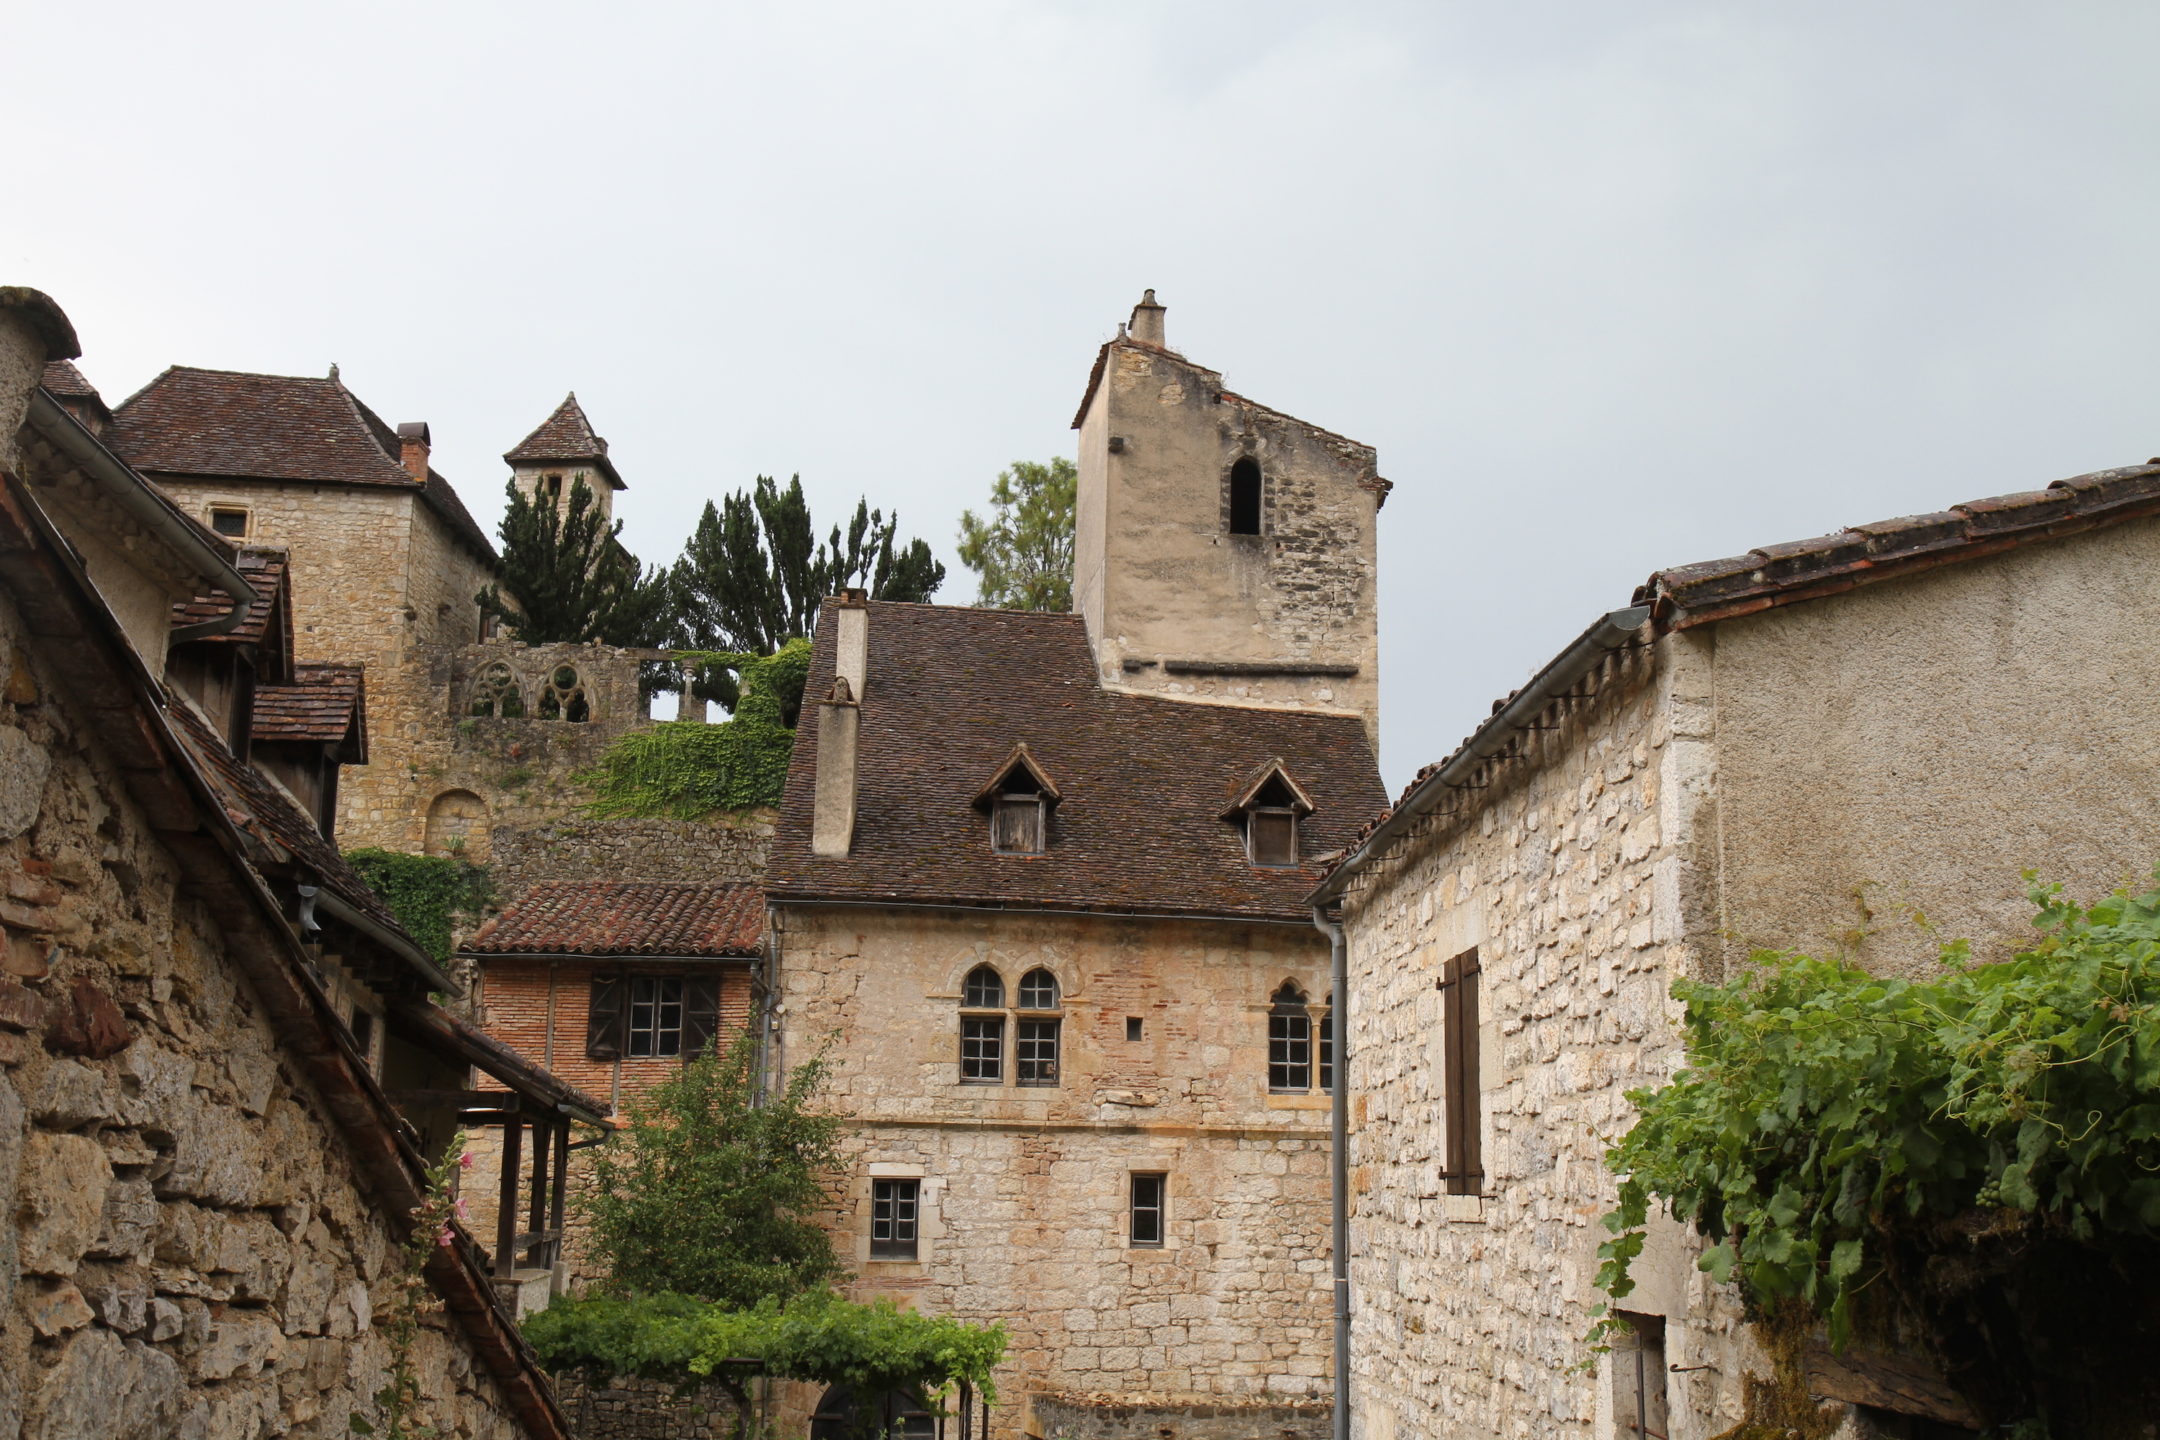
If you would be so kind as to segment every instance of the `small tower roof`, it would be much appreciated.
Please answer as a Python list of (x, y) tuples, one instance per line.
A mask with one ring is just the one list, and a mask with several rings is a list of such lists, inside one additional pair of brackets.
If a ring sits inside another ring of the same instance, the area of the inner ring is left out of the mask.
[(552, 463), (589, 463), (605, 477), (613, 489), (620, 490), (627, 488), (608, 457), (606, 441), (595, 432), (572, 391), (545, 421), (502, 458), (513, 466)]

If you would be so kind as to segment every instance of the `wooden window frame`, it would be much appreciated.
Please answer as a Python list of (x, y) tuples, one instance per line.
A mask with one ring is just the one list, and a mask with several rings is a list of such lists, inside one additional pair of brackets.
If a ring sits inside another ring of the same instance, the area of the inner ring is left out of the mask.
[[(1267, 806), (1248, 809), (1246, 821), (1247, 857), (1249, 863), (1260, 868), (1297, 868), (1300, 856), (1299, 818), (1295, 809), (1290, 807)], [(1287, 826), (1287, 858), (1268, 858), (1263, 855), (1261, 835), (1263, 819), (1271, 821), (1279, 820)]]
[(1442, 1071), (1445, 1153), (1442, 1175), (1447, 1194), (1473, 1196), (1482, 1194), (1482, 1097), (1480, 1075), (1479, 1006), (1480, 970), (1478, 950), (1474, 947), (1446, 961), (1437, 985), (1442, 997)]
[(1001, 1085), (1004, 1078), (1004, 1038), (1005, 1018), (1003, 1014), (964, 1014), (960, 1023), (959, 1079), (961, 1084), (980, 1085)]
[(872, 1260), (912, 1261), (919, 1259), (921, 1180), (917, 1177), (873, 1177), (870, 1244), (869, 1253)]
[(1004, 855), (1039, 855), (1045, 852), (1047, 839), (1047, 809), (1043, 797), (1039, 794), (999, 794), (991, 804), (991, 841), (993, 853)]
[(1310, 1094), (1313, 1087), (1313, 1031), (1310, 1007), (1303, 994), (1286, 984), (1271, 995), (1267, 1021), (1268, 1092), (1272, 1094)]
[[(1128, 1188), (1128, 1244), (1130, 1248), (1164, 1248), (1167, 1229), (1167, 1172), (1130, 1172)], [(1149, 1217), (1148, 1233), (1143, 1233), (1143, 1217)]]
[(1014, 1055), (1015, 1084), (1025, 1087), (1056, 1087), (1059, 1083), (1059, 1068), (1061, 1041), (1061, 1020), (1053, 1016), (1022, 1016), (1016, 1020)]
[[(721, 974), (691, 970), (671, 972), (619, 970), (593, 974), (589, 986), (585, 1058), (600, 1061), (664, 1059), (687, 1060), (717, 1045), (720, 1033)], [(674, 980), (681, 984), (676, 1050), (668, 1054), (641, 1053), (631, 1050), (632, 998), (638, 981)]]

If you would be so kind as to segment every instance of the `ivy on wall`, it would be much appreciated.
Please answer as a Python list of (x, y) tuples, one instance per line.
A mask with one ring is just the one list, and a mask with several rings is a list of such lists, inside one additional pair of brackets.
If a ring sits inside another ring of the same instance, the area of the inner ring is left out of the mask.
[(446, 962), (451, 956), (454, 925), (459, 917), (475, 916), (492, 896), (492, 889), (486, 869), (457, 856), (441, 857), (409, 854), (376, 848), (365, 848), (346, 852), (345, 858), (386, 904), (408, 932), (436, 959)]
[(666, 722), (627, 734), (610, 746), (593, 768), (574, 777), (596, 793), (588, 811), (599, 818), (649, 817), (694, 820), (719, 811), (778, 805), (785, 782), (794, 739), (789, 706), (798, 706), (809, 664), (810, 642), (797, 639), (768, 656), (697, 652), (681, 652), (677, 661), (690, 673), (731, 669), (739, 679), (740, 693), (732, 719), (715, 725), (694, 721)]
[(1686, 1007), (1687, 1065), (1666, 1086), (1629, 1093), (1640, 1117), (1606, 1157), (1622, 1181), (1597, 1284), (1615, 1302), (1629, 1295), (1653, 1204), (1711, 1240), (1699, 1263), (1717, 1282), (1736, 1281), (1752, 1316), (1773, 1328), (1820, 1317), (1835, 1350), (1855, 1335), (1897, 1334), (1940, 1360), (1950, 1381), (1990, 1423), (2038, 1436), (2092, 1403), (2091, 1374), (2109, 1370), (2077, 1336), (2141, 1332), (2152, 1320), (2160, 1243), (2160, 893), (2119, 891), (2085, 909), (2027, 875), (2039, 942), (2006, 962), (1973, 966), (1965, 941), (1945, 947), (1943, 975), (1926, 983), (1879, 979), (1851, 964), (1788, 953), (1759, 952), (1743, 975), (1723, 984), (1680, 982), (1674, 992)]

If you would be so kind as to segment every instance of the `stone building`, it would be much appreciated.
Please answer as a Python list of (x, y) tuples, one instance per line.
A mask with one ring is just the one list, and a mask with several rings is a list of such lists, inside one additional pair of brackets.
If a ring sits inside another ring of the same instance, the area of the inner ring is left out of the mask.
[[(1880, 975), (1929, 975), (1942, 937), (1969, 936), (1980, 958), (2003, 958), (2030, 931), (2019, 871), (2031, 868), (2089, 896), (2148, 873), (2160, 852), (2160, 757), (2145, 703), (2160, 612), (2160, 464), (2116, 470), (1653, 575), (1628, 607), (1594, 623), (1448, 758), (1426, 768), (1314, 897), (1342, 905), (1352, 977), (1346, 1027), (1353, 1116), (1353, 1411), (1361, 1440), (1437, 1435), (1625, 1436), (1645, 1427), (1676, 1440), (1707, 1440), (1741, 1419), (1745, 1377), (1763, 1365), (1733, 1296), (1693, 1266), (1701, 1242), (1667, 1221), (1653, 1231), (1625, 1306), (1633, 1338), (1583, 1373), (1601, 1219), (1615, 1199), (1601, 1153), (1632, 1119), (1623, 1092), (1665, 1080), (1682, 1061), (1673, 981), (1727, 976), (1756, 947), (1844, 953)], [(1809, 1368), (1817, 1395), (1848, 1402), (1864, 1394), (1826, 1355)], [(1938, 1396), (1900, 1402), (1921, 1426), (1971, 1420)]]
[[(352, 1413), (370, 1414), (396, 1356), (381, 1324), (424, 1171), (461, 1120), (553, 1130), (582, 1098), (453, 1020), (427, 997), (456, 987), (323, 838), (337, 770), (366, 732), (354, 676), (299, 670), (292, 661), (285, 569), (265, 555), (243, 556), (128, 469), (82, 421), (98, 415), (66, 365), (76, 346), (65, 317), (36, 291), (0, 290), (0, 675), (0, 1196), (0, 1431), (43, 1439), (346, 1434)], [(563, 1414), (495, 1295), (490, 1259), (455, 1225), (424, 1271), (443, 1308), (425, 1319), (409, 1354), (429, 1419), (449, 1435), (563, 1437)], [(497, 1088), (471, 1089), (475, 1056)]]
[(997, 1435), (1312, 1435), (1326, 1429), (1330, 1385), (1328, 946), (1303, 902), (1324, 866), (1383, 800), (1367, 730), (1374, 676), (1373, 518), (1386, 488), (1372, 477), (1372, 452), (1241, 400), (1166, 347), (1151, 296), (1135, 332), (1104, 347), (1081, 419), (1077, 614), (1043, 614), (832, 599), (822, 610), (807, 694), (767, 881), (778, 1066), (791, 1066), (830, 1046), (854, 1156), (835, 1236), (863, 1294), (1010, 1327)]

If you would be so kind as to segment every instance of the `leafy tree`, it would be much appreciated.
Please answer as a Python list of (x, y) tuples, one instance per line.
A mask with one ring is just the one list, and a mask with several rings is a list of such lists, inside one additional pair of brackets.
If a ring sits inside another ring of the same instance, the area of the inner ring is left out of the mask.
[(747, 1028), (726, 1049), (694, 1058), (675, 1076), (626, 1104), (628, 1125), (596, 1155), (593, 1186), (578, 1203), (592, 1221), (594, 1250), (609, 1272), (609, 1288), (618, 1293), (676, 1292), (739, 1310), (820, 1288), (845, 1272), (815, 1214), (827, 1202), (826, 1183), (839, 1167), (840, 1118), (813, 1108), (828, 1069), (820, 1057), (795, 1068), (782, 1088), (757, 1100), (757, 1036)]
[(678, 652), (678, 660), (698, 669), (723, 668), (735, 672), (743, 691), (732, 718), (717, 726), (698, 720), (668, 722), (631, 731), (612, 743), (593, 768), (574, 777), (597, 794), (587, 809), (599, 818), (654, 817), (695, 820), (720, 811), (779, 805), (792, 753), (794, 717), (782, 708), (791, 694), (799, 705), (807, 674), (811, 646), (807, 640), (792, 640), (771, 657)]
[(584, 480), (574, 480), (565, 506), (546, 496), (528, 499), (513, 481), (507, 485), (508, 505), (499, 529), (503, 552), (500, 580), (477, 595), (483, 614), (501, 618), (527, 643), (599, 640), (614, 645), (639, 647), (663, 644), (668, 627), (669, 595), (665, 571), (644, 568), (619, 542), (620, 520), (610, 525)]
[[(820, 542), (798, 476), (783, 492), (770, 477), (758, 476), (753, 488), (725, 496), (718, 507), (708, 501), (682, 555), (670, 572), (675, 606), (675, 643), (684, 649), (771, 655), (789, 640), (811, 635), (821, 600), (846, 588), (865, 588), (873, 600), (928, 601), (944, 579), (945, 570), (919, 538), (896, 546), (897, 514), (889, 518), (862, 499), (844, 531), (838, 525)], [(738, 695), (735, 678), (725, 668), (707, 667), (692, 676), (691, 693), (733, 707)], [(801, 701), (798, 693), (787, 706), (791, 714)]]
[(1055, 458), (1046, 464), (1018, 461), (997, 476), (992, 489), (989, 520), (980, 519), (972, 510), (962, 512), (959, 556), (979, 577), (978, 605), (993, 608), (1044, 611), (1070, 611), (1077, 470), (1071, 459)]

